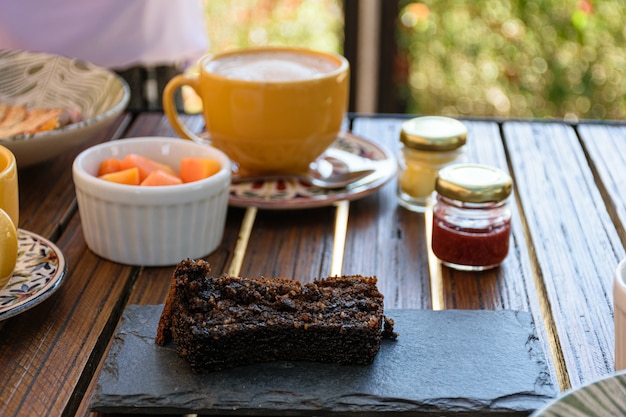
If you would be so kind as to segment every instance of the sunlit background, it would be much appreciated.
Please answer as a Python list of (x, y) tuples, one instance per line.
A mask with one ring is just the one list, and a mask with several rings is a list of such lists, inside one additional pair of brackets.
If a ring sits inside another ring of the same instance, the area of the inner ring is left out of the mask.
[[(613, 0), (426, 0), (418, 2), (400, 0), (395, 35), (398, 51), (394, 64), (395, 97), (399, 113), (516, 117), (551, 117), (572, 119), (626, 119), (626, 47), (626, 15), (623, 1)], [(342, 0), (205, 0), (211, 52), (256, 45), (296, 45), (334, 52), (342, 53), (344, 24)]]
[(281, 45), (303, 46), (332, 52), (341, 52), (343, 40), (343, 9), (341, 0), (239, 0), (235, 1), (221, 0), (205, 0), (211, 51), (216, 52), (236, 48), (241, 48), (250, 46)]

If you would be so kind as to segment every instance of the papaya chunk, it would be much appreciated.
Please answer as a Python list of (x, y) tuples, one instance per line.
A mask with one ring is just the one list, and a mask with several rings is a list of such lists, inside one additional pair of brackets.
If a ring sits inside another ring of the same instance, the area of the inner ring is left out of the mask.
[(133, 167), (132, 168), (121, 170), (116, 172), (108, 173), (98, 177), (101, 179), (121, 184), (134, 185), (140, 185), (140, 179), (139, 171), (137, 167)]
[(182, 184), (181, 178), (159, 169), (151, 171), (149, 175), (139, 184), (142, 186), (161, 186)]
[(100, 176), (114, 172), (122, 170), (121, 165), (121, 160), (116, 158), (110, 158), (105, 160), (100, 164), (97, 176)]
[(121, 169), (126, 169), (134, 167), (138, 167), (141, 182), (153, 171), (159, 169), (168, 173), (172, 175), (176, 175), (172, 168), (164, 164), (155, 161), (151, 159), (138, 154), (131, 153), (126, 156), (121, 162)]
[(181, 159), (180, 170), (180, 179), (185, 183), (196, 181), (206, 178), (215, 174), (221, 169), (220, 163), (216, 160), (208, 158), (191, 157)]

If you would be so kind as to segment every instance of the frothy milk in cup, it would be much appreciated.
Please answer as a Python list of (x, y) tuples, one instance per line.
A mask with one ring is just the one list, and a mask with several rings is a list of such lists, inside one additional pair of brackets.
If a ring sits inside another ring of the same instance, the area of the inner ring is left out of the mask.
[(163, 100), (165, 112), (171, 125), (180, 136), (202, 143), (204, 139), (188, 129), (178, 117), (172, 97), (175, 90), (185, 85), (194, 89), (202, 101), (204, 118), (210, 143), (226, 153), (234, 163), (240, 176), (271, 174), (301, 174), (307, 172), (311, 163), (317, 158), (337, 139), (348, 108), (349, 72), (349, 62), (340, 55), (299, 48), (275, 47), (236, 50), (206, 57), (199, 62), (200, 73), (196, 76), (177, 76), (169, 82), (164, 91)]
[(315, 56), (303, 55), (281, 52), (260, 52), (255, 54), (228, 56), (208, 63), (206, 67), (207, 71), (231, 79), (255, 81), (280, 82), (302, 80), (317, 78), (337, 69), (339, 66), (337, 62)]

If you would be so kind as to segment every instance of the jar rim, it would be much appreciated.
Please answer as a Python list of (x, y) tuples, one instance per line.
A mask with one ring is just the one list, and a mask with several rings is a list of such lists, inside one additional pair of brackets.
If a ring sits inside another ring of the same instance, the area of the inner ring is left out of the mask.
[(400, 135), (400, 141), (409, 148), (428, 151), (443, 151), (456, 149), (466, 144), (468, 129), (461, 121), (453, 118), (442, 116), (420, 116), (403, 122)]
[(454, 164), (439, 170), (435, 183), (435, 188), (436, 192), (445, 197), (455, 200), (474, 203), (497, 202), (505, 200), (512, 193), (512, 179), (509, 174), (497, 168), (491, 166), (480, 164)]

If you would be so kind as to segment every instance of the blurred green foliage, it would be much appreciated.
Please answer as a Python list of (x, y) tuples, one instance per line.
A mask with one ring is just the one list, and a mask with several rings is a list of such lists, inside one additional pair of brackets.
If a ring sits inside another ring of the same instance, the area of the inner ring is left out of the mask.
[(206, 13), (211, 52), (215, 52), (246, 47), (271, 45), (307, 47), (330, 52), (341, 52), (343, 43), (343, 13), (342, 0), (204, 0)]
[(401, 1), (398, 23), (397, 40), (401, 52), (396, 63), (396, 73), (407, 113), (516, 117), (555, 117), (571, 119), (626, 119), (626, 78), (626, 35), (624, 2), (615, 0), (465, 0), (423, 0), (419, 2)]
[[(626, 11), (623, 0), (400, 0), (396, 36), (399, 51), (394, 67), (394, 75), (402, 111), (409, 113), (510, 117), (551, 117), (573, 119), (626, 119)], [(343, 40), (343, 13), (341, 0), (205, 0), (211, 51), (265, 45), (294, 45), (341, 53)]]

